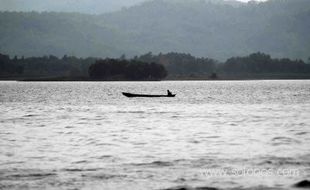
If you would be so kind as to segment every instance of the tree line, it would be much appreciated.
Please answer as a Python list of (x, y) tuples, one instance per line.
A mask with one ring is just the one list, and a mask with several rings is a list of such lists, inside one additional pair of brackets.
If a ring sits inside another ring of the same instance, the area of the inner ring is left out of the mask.
[(55, 56), (31, 57), (27, 58), (21, 57), (16, 57), (10, 58), (8, 55), (0, 54), (0, 78), (59, 77), (79, 77), (104, 80), (159, 80), (168, 77), (172, 78), (185, 77), (207, 76), (215, 78), (227, 75), (233, 76), (237, 76), (246, 74), (250, 76), (259, 74), (270, 75), (275, 74), (301, 76), (301, 75), (310, 77), (310, 58), (308, 63), (302, 60), (293, 60), (286, 58), (273, 58), (267, 54), (259, 52), (251, 54), (247, 56), (234, 57), (227, 59), (224, 63), (210, 58), (198, 58), (189, 54), (181, 53), (171, 53), (154, 55), (150, 52), (140, 56), (136, 56), (131, 59), (127, 59), (123, 56), (117, 59), (81, 58), (66, 55), (61, 58)]
[(164, 65), (167, 69), (169, 75), (184, 76), (191, 76), (189, 75), (198, 76), (207, 75), (211, 77), (216, 73), (222, 75), (259, 74), (310, 74), (310, 57), (307, 63), (300, 59), (294, 60), (286, 58), (271, 58), (271, 56), (267, 54), (259, 52), (251, 54), (247, 56), (239, 57), (232, 57), (223, 62), (218, 61), (214, 59), (208, 58), (198, 58), (193, 56), (189, 54), (179, 53), (171, 53), (154, 55), (150, 52), (140, 56), (136, 56), (134, 59), (146, 62), (153, 62), (158, 63)]
[(14, 58), (10, 58), (8, 55), (0, 54), (0, 77), (4, 78), (6, 77), (10, 78), (11, 77), (53, 77), (66, 76), (70, 77), (77, 76), (88, 76), (88, 70), (89, 66), (95, 62), (98, 58), (78, 58), (74, 56), (69, 56), (65, 55), (61, 58), (52, 55), (39, 57), (27, 57), (29, 58), (19, 57), (15, 56)]
[(292, 60), (287, 58), (277, 59), (273, 59), (270, 55), (258, 52), (259, 53), (254, 53), (248, 56), (242, 57), (233, 57), (227, 60), (224, 64), (222, 68), (223, 71), (231, 73), (287, 73), (310, 73), (310, 64), (306, 64), (303, 60)]
[(17, 63), (16, 59), (12, 60), (10, 58), (8, 55), (5, 55), (0, 53), (0, 76), (4, 76), (15, 75), (22, 74), (24, 71), (24, 67), (21, 65)]
[(164, 66), (160, 64), (157, 64), (153, 62), (149, 63), (142, 62), (137, 60), (112, 59), (106, 59), (102, 60), (98, 60), (94, 65), (93, 63), (89, 68), (89, 75), (92, 79), (115, 80), (161, 80), (167, 76), (167, 72)]

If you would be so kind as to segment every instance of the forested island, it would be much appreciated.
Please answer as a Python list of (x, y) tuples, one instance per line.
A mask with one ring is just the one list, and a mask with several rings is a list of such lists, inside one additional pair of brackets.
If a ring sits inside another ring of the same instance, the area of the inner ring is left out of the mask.
[(88, 70), (89, 78), (95, 80), (159, 80), (163, 79), (167, 76), (167, 72), (164, 66), (160, 64), (153, 62), (149, 63), (136, 60), (114, 59), (106, 59), (104, 60), (99, 60), (95, 63), (90, 66)]
[(171, 53), (154, 55), (150, 52), (146, 54), (128, 59), (123, 54), (119, 59), (101, 58), (80, 58), (65, 55), (61, 59), (55, 56), (31, 57), (9, 57), (8, 55), (0, 54), (0, 79), (5, 80), (15, 80), (52, 81), (101, 80), (105, 81), (122, 80), (196, 80), (228, 80), (232, 79), (236, 80), (253, 79), (310, 79), (310, 58), (307, 63), (302, 60), (293, 60), (286, 58), (273, 58), (267, 54), (259, 52), (251, 54), (247, 56), (230, 58), (223, 62), (210, 58), (196, 57), (189, 54), (179, 53)]

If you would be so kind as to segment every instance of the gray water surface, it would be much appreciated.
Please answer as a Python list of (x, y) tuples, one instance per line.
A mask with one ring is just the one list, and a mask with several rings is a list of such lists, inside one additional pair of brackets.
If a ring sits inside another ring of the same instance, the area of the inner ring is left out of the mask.
[[(310, 81), (187, 81), (169, 82), (0, 82), (0, 189), (165, 189), (178, 186), (203, 187), (212, 187), (220, 189), (290, 189), (294, 183), (310, 177)], [(121, 92), (165, 94), (167, 89), (177, 94), (176, 98), (129, 98), (122, 96)], [(231, 175), (232, 170), (242, 171), (243, 169), (271, 170), (275, 173), (267, 175)], [(284, 169), (298, 171), (293, 175), (281, 175), (275, 172)], [(227, 170), (231, 173), (208, 175), (209, 170), (216, 171)]]

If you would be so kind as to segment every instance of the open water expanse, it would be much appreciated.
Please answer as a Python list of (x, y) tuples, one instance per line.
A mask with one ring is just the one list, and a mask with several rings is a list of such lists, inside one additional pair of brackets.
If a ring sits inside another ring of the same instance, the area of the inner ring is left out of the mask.
[[(4, 81), (0, 82), (0, 189), (126, 189), (130, 190), (149, 189), (165, 189), (179, 187), (230, 189), (294, 189), (292, 185), (302, 180), (310, 178), (310, 81), (293, 81), (190, 81), (138, 82), (12, 82)], [(120, 92), (128, 92), (158, 94), (166, 94), (167, 88), (178, 95), (174, 98), (126, 98)]]

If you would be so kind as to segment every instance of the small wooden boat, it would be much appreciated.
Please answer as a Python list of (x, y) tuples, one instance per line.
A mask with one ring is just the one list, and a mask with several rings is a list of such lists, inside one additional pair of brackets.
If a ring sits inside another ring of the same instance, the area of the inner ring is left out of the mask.
[(133, 97), (175, 97), (176, 95), (177, 94), (165, 95), (154, 95), (140, 94), (134, 94), (130, 93), (122, 92), (123, 95), (130, 98)]

